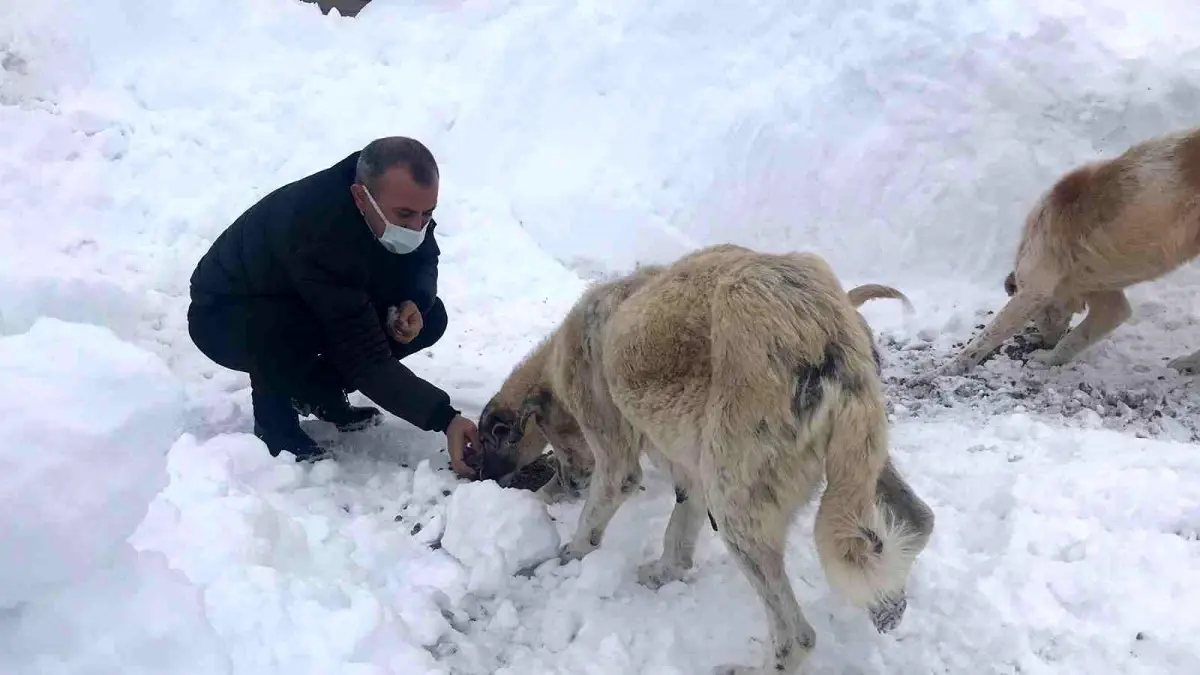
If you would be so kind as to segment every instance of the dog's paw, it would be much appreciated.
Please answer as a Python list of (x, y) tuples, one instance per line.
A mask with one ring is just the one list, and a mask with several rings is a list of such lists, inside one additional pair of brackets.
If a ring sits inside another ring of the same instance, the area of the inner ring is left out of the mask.
[(661, 559), (653, 562), (641, 565), (638, 569), (638, 580), (640, 584), (651, 590), (656, 590), (669, 583), (683, 579), (686, 570), (676, 565), (664, 563)]
[(935, 379), (942, 373), (938, 370), (933, 370), (915, 374), (908, 378), (907, 383), (910, 387), (929, 387), (933, 385)]
[(1032, 363), (1039, 364), (1046, 367), (1051, 367), (1060, 366), (1066, 363), (1066, 359), (1056, 350), (1041, 350), (1031, 354), (1029, 361)]
[(940, 376), (960, 376), (965, 374), (971, 370), (975, 365), (973, 361), (964, 355), (961, 355), (944, 364), (935, 371), (932, 375), (933, 377)]
[(579, 560), (596, 548), (595, 546), (586, 545), (581, 547), (572, 542), (561, 547), (558, 554), (558, 559), (561, 564), (565, 565), (575, 560)]

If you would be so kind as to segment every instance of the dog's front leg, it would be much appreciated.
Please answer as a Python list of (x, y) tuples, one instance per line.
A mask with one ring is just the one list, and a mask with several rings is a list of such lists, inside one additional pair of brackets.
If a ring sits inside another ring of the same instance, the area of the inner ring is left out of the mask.
[(565, 484), (562, 475), (562, 469), (558, 468), (554, 476), (536, 491), (535, 495), (541, 499), (545, 504), (556, 504), (568, 498), (569, 492)]
[(580, 558), (599, 547), (609, 522), (624, 501), (641, 484), (642, 474), (634, 444), (616, 434), (603, 435), (591, 430), (585, 430), (584, 434), (593, 452), (595, 463), (590, 479), (586, 501), (572, 540), (561, 550), (560, 557), (563, 563)]
[(1033, 316), (1038, 310), (1046, 306), (1052, 297), (1049, 292), (1031, 287), (1017, 292), (993, 319), (983, 332), (970, 342), (956, 358), (941, 369), (942, 375), (958, 375), (967, 372), (977, 365), (1003, 342), (1017, 333)]
[(639, 583), (651, 589), (656, 589), (670, 582), (682, 579), (685, 573), (692, 567), (695, 548), (700, 531), (706, 520), (707, 512), (702, 494), (692, 489), (689, 483), (680, 479), (673, 470), (675, 478), (675, 505), (664, 533), (662, 554), (658, 560), (641, 565), (638, 570)]
[(1081, 323), (1073, 329), (1051, 350), (1035, 353), (1032, 358), (1044, 364), (1052, 366), (1062, 365), (1069, 362), (1100, 339), (1110, 333), (1131, 316), (1131, 307), (1124, 293), (1118, 290), (1089, 293), (1085, 297), (1088, 307), (1088, 312)]

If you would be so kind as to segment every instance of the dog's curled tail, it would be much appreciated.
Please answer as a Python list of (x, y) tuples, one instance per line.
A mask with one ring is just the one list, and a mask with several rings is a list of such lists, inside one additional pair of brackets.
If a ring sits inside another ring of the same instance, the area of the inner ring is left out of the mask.
[(857, 308), (867, 301), (872, 299), (887, 298), (901, 300), (907, 313), (911, 313), (914, 309), (911, 302), (904, 293), (893, 287), (880, 284), (864, 284), (848, 290), (848, 295), (852, 304)]
[(874, 400), (872, 394), (844, 390), (830, 418), (830, 440), (825, 453), (827, 485), (817, 511), (814, 532), (820, 562), (830, 585), (855, 605), (877, 608), (902, 597), (909, 571), (920, 548), (919, 535), (908, 528), (877, 495), (877, 482), (887, 462), (887, 425), (881, 401)]

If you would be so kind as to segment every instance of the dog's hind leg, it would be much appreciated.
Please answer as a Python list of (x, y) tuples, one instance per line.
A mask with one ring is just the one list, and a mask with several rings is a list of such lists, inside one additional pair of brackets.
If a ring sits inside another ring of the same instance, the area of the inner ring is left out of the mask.
[(593, 428), (584, 428), (583, 434), (592, 450), (595, 462), (590, 478), (587, 497), (573, 539), (560, 551), (560, 560), (565, 562), (582, 557), (599, 547), (608, 524), (626, 498), (641, 485), (642, 471), (638, 460), (640, 448), (630, 432), (622, 430), (605, 433)]
[(1132, 311), (1124, 292), (1118, 290), (1087, 293), (1083, 297), (1088, 307), (1087, 314), (1077, 327), (1071, 330), (1067, 334), (1052, 350), (1037, 352), (1032, 358), (1047, 365), (1062, 365), (1072, 360), (1099, 340), (1110, 333), (1130, 317)]
[(758, 595), (766, 610), (772, 651), (762, 666), (727, 664), (714, 669), (714, 675), (794, 675), (816, 644), (816, 632), (802, 612), (786, 573), (784, 554), (787, 534), (795, 506), (789, 503), (792, 490), (776, 485), (772, 477), (785, 475), (766, 469), (753, 485), (736, 487), (730, 490), (709, 484), (706, 491), (720, 534), (732, 556)]
[(675, 487), (675, 505), (664, 533), (662, 554), (658, 560), (640, 566), (638, 570), (639, 583), (652, 589), (656, 589), (668, 583), (681, 579), (692, 566), (696, 543), (707, 514), (703, 496), (698, 490), (694, 490), (690, 480), (677, 465), (671, 464), (670, 468)]

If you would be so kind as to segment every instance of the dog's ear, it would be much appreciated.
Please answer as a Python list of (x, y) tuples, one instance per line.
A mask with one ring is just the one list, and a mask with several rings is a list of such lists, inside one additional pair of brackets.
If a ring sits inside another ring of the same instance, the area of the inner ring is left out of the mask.
[(523, 431), (526, 424), (531, 420), (538, 424), (542, 424), (546, 417), (546, 411), (552, 399), (552, 394), (548, 389), (540, 387), (530, 392), (524, 399), (519, 413), (517, 427)]
[(478, 425), (481, 441), (485, 448), (494, 451), (507, 442), (516, 420), (516, 414), (491, 400), (483, 410)]
[(1008, 296), (1011, 297), (1015, 295), (1016, 292), (1015, 273), (1011, 272), (1005, 277), (1004, 284), (1004, 288)]

